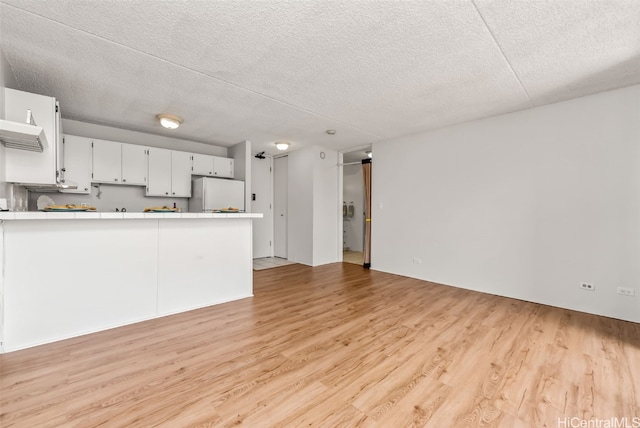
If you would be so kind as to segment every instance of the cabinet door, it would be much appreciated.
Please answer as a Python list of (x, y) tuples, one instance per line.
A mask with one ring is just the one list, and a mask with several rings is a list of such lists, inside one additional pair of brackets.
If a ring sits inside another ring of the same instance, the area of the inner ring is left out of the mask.
[(92, 182), (109, 183), (121, 183), (121, 143), (94, 139), (93, 144), (92, 157), (93, 161)]
[(48, 146), (42, 153), (12, 148), (5, 148), (3, 157), (0, 161), (5, 172), (2, 181), (22, 183), (41, 184), (55, 184), (57, 171), (62, 158), (58, 157), (58, 131), (56, 127), (59, 120), (59, 111), (56, 111), (56, 98), (0, 87), (0, 91), (4, 91), (4, 117), (0, 117), (6, 120), (25, 123), (28, 109), (32, 110), (33, 118), (38, 126), (43, 127)]
[(218, 177), (233, 178), (234, 174), (234, 161), (232, 158), (228, 158), (218, 157), (214, 156), (213, 163), (214, 161), (214, 176)]
[(130, 144), (122, 144), (122, 183), (133, 185), (147, 185), (147, 148), (148, 147)]
[(171, 193), (171, 170), (172, 162), (170, 150), (153, 148), (148, 148), (148, 182), (146, 190), (147, 196), (169, 196)]
[(199, 154), (192, 154), (192, 174), (195, 175), (209, 176), (213, 176), (213, 169), (214, 157), (209, 155)]
[(60, 190), (64, 193), (72, 193), (89, 194), (91, 191), (91, 170), (92, 154), (91, 139), (87, 138), (69, 135), (65, 135), (63, 142), (63, 159), (64, 177), (65, 183), (73, 183), (77, 184), (77, 189), (70, 189)]
[(177, 197), (191, 197), (191, 156), (188, 152), (171, 151), (171, 175), (172, 191), (171, 195)]

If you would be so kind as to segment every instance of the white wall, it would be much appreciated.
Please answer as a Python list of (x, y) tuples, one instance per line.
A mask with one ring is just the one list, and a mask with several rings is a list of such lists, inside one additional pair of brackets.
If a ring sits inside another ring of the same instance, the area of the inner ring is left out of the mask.
[(313, 222), (313, 184), (314, 178), (313, 171), (314, 151), (312, 147), (288, 153), (288, 211), (287, 234), (287, 255), (289, 260), (308, 265), (313, 265), (313, 237), (314, 233)]
[[(338, 152), (314, 146), (291, 152), (288, 157), (288, 259), (299, 263), (315, 266), (338, 261), (338, 252), (340, 244), (338, 239), (341, 223), (337, 206), (340, 197), (338, 173)], [(319, 155), (324, 152), (324, 159)]]
[(347, 245), (351, 251), (363, 251), (364, 217), (364, 186), (361, 163), (353, 165), (345, 165), (343, 170), (344, 176), (343, 183), (343, 200), (348, 205), (353, 202), (355, 212), (353, 217), (345, 217), (343, 220), (343, 226), (346, 233)]
[[(640, 316), (640, 85), (459, 125), (390, 142), (374, 144), (375, 158), (373, 165), (372, 268), (459, 287), (638, 322)], [(635, 297), (618, 296), (615, 289), (620, 286), (636, 288)], [(581, 281), (595, 284), (595, 292), (583, 291), (578, 285)], [(413, 264), (413, 258), (421, 258), (422, 264)]]
[(312, 148), (312, 158), (314, 162), (313, 171), (314, 176), (313, 187), (313, 266), (331, 263), (338, 261), (338, 253), (340, 246), (339, 233), (342, 225), (341, 206), (339, 210), (337, 204), (341, 199), (340, 194), (342, 189), (338, 184), (338, 152), (317, 146)]
[(243, 141), (228, 148), (227, 156), (234, 159), (234, 179), (244, 181), (245, 183), (245, 212), (252, 212), (251, 201), (251, 141)]
[[(17, 88), (17, 83), (3, 51), (0, 48), (0, 118), (4, 120), (4, 106), (5, 102), (4, 95), (4, 87)], [(0, 197), (8, 199), (9, 205), (12, 197), (12, 188), (6, 182), (5, 153), (5, 146), (0, 143)], [(0, 278), (0, 351), (2, 351), (4, 341), (5, 343), (4, 334), (4, 278)], [(5, 261), (4, 249), (0, 249), (0, 259)]]
[(263, 214), (263, 218), (257, 218), (252, 221), (253, 243), (253, 258), (273, 257), (274, 253), (274, 224), (273, 205), (274, 201), (273, 184), (273, 158), (270, 156), (266, 156), (262, 159), (251, 157), (251, 176), (252, 182), (250, 194), (255, 194), (256, 199), (251, 201), (251, 206), (252, 212)]
[[(17, 82), (3, 51), (0, 48), (0, 119), (4, 119), (4, 104), (5, 106), (4, 97), (4, 87), (8, 87), (13, 89), (17, 89)], [(8, 185), (6, 184), (5, 151), (4, 145), (0, 144), (0, 197), (9, 198), (9, 194), (10, 190)]]

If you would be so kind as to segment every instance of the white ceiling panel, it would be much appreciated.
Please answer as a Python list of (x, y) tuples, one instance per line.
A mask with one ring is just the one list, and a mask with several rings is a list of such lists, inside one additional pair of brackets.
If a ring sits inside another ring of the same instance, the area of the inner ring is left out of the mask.
[[(193, 71), (189, 69), (106, 41), (97, 37), (77, 37), (77, 31), (48, 20), (40, 22), (33, 15), (12, 11), (3, 15), (3, 29), (7, 35), (5, 52), (10, 63), (19, 69), (19, 83), (33, 92), (55, 96), (61, 101), (64, 116), (71, 119), (165, 135), (218, 145), (230, 145), (245, 139), (253, 141), (255, 148), (274, 152), (273, 142), (285, 136), (292, 141), (292, 149), (298, 145), (317, 144), (337, 148), (354, 140), (368, 142), (376, 137), (326, 119)], [(178, 130), (168, 131), (161, 128), (155, 118), (158, 112), (170, 112), (185, 118), (185, 123)], [(40, 31), (32, 33), (28, 39), (14, 36), (19, 28), (32, 28), (37, 24)], [(326, 134), (325, 129), (338, 129), (339, 133), (332, 138)]]
[[(314, 144), (344, 149), (471, 120), (640, 82), (637, 62), (640, 54), (638, 2), (625, 0), (591, 1), (492, 1), (488, 0), (408, 1), (162, 1), (0, 0), (2, 47), (22, 89), (56, 96), (61, 99), (65, 117), (160, 134), (154, 115), (163, 111), (184, 117), (186, 123), (172, 134), (180, 138), (226, 146), (248, 138), (261, 150), (272, 147), (275, 140), (290, 140), (293, 148)], [(325, 129), (338, 129), (336, 136), (326, 136)]]
[(541, 105), (635, 84), (640, 83), (640, 0), (552, 0), (518, 1), (515, 7), (513, 0), (476, 0), (479, 10), (530, 96), (535, 105)]
[(453, 123), (531, 106), (472, 4), (468, 1), (420, 2), (194, 2), (164, 2), (120, 2), (116, 8), (112, 2), (33, 2), (15, 1), (16, 6), (117, 43), (155, 56), (291, 105), (384, 137), (417, 132), (423, 129)]

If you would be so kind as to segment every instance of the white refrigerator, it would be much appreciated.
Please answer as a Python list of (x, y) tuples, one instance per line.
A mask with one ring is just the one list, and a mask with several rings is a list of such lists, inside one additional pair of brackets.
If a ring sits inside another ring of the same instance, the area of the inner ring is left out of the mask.
[(236, 208), (240, 211), (244, 212), (245, 208), (244, 204), (245, 196), (244, 198), (245, 187), (243, 181), (215, 178), (204, 177), (192, 180), (192, 196), (189, 200), (188, 207), (189, 212), (210, 212), (214, 210), (219, 210), (231, 208)]

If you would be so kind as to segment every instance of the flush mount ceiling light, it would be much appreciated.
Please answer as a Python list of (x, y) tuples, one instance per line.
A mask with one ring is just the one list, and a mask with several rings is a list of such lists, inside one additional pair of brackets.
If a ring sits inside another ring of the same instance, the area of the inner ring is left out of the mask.
[(290, 143), (286, 142), (278, 141), (280, 142), (276, 142), (275, 144), (278, 150), (283, 151), (288, 149)]
[(183, 119), (177, 116), (172, 115), (168, 114), (159, 114), (155, 116), (160, 122), (160, 123), (164, 128), (173, 129), (178, 128), (183, 121)]

